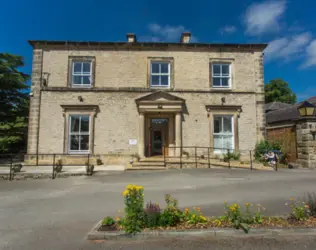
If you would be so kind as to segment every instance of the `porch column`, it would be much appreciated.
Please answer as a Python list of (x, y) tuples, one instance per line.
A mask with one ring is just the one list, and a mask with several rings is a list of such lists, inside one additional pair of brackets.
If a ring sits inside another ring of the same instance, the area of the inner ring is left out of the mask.
[[(175, 141), (176, 147), (180, 147), (181, 145), (181, 113), (176, 113), (175, 120)], [(176, 148), (176, 156), (180, 156), (180, 148)]]
[(140, 158), (144, 158), (144, 152), (145, 146), (144, 148), (145, 128), (145, 118), (143, 113), (140, 113), (139, 116), (139, 134), (138, 149), (138, 153), (140, 157)]

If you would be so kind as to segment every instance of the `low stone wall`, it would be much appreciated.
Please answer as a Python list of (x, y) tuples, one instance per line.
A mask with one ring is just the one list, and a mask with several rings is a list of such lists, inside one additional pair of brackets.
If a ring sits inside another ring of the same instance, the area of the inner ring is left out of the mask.
[[(55, 164), (60, 160), (63, 165), (85, 165), (89, 161), (89, 164), (100, 165), (121, 165), (129, 168), (130, 162), (133, 158), (129, 155), (117, 154), (111, 154), (103, 155), (97, 154), (93, 155), (89, 155), (89, 159), (87, 155), (60, 155), (56, 154), (55, 157)], [(53, 165), (54, 159), (54, 155), (46, 155), (25, 155), (24, 160), (24, 165)]]

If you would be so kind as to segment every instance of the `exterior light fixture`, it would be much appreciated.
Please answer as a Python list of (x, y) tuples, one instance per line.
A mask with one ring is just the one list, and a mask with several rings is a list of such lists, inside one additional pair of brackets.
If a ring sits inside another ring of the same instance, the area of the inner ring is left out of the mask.
[(312, 116), (314, 115), (315, 107), (315, 106), (307, 101), (304, 101), (298, 108), (299, 113), (301, 117), (307, 117)]

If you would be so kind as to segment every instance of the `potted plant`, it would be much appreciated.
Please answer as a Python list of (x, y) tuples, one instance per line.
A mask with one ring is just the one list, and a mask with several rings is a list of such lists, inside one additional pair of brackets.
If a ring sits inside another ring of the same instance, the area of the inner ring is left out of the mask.
[(94, 169), (94, 165), (90, 164), (92, 165), (88, 164), (88, 162), (86, 162), (85, 166), (86, 164), (86, 171), (87, 175), (93, 175)]
[(23, 165), (21, 164), (14, 164), (12, 167), (13, 172), (16, 172), (14, 173), (19, 172), (20, 172)]
[(62, 170), (63, 165), (62, 164), (62, 160), (60, 159), (58, 159), (56, 165), (55, 164), (54, 169), (56, 173), (60, 173)]

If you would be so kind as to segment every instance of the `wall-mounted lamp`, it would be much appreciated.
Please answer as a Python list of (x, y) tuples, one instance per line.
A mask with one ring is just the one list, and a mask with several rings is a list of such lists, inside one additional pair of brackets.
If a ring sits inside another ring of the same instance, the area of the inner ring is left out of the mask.
[(224, 105), (226, 102), (226, 98), (224, 97), (221, 98), (222, 105)]
[(239, 119), (240, 116), (240, 112), (241, 114), (242, 110), (240, 107), (238, 110), (237, 108), (237, 116)]
[(78, 96), (78, 100), (81, 102), (83, 102), (83, 97), (82, 96)]
[(51, 73), (45, 72), (42, 73), (41, 86), (43, 87), (47, 87), (48, 85), (48, 81), (50, 74)]

